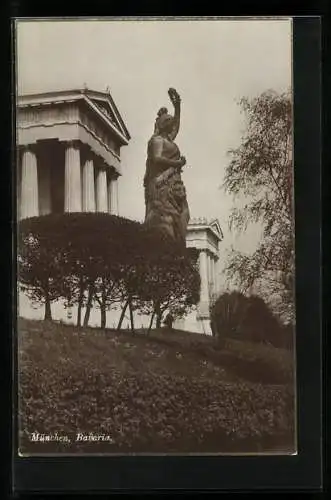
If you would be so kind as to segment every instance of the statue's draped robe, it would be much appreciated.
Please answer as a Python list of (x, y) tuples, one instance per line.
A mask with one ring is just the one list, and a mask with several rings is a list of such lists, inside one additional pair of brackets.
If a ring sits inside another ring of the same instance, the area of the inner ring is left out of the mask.
[[(146, 209), (145, 220), (146, 225), (156, 228), (172, 238), (177, 242), (185, 246), (187, 225), (190, 217), (185, 188), (181, 178), (180, 170), (173, 167), (168, 167), (154, 160), (152, 152), (154, 135), (150, 140), (148, 144), (146, 171), (144, 180)], [(176, 144), (169, 139), (162, 137), (163, 144), (162, 151), (162, 157), (172, 160), (180, 160), (180, 152)]]

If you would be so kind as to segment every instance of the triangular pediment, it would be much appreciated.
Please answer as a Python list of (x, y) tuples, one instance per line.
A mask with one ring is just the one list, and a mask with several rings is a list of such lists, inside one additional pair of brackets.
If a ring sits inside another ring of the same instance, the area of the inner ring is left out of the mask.
[(88, 98), (93, 104), (111, 123), (127, 140), (131, 138), (122, 119), (110, 95), (105, 97), (98, 97), (87, 94)]
[(91, 100), (98, 108), (101, 111), (110, 119), (113, 124), (117, 124), (116, 123), (115, 117), (110, 107), (108, 102), (103, 100), (91, 99)]
[(223, 234), (218, 220), (216, 219), (210, 223), (210, 226), (213, 230), (219, 237), (221, 239), (223, 238)]

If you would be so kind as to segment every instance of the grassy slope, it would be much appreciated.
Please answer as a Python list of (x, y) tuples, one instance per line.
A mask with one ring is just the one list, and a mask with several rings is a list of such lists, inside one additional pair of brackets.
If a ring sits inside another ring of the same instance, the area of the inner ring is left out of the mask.
[[(291, 353), (279, 349), (227, 340), (220, 348), (211, 338), (192, 333), (153, 331), (148, 338), (142, 331), (136, 334), (95, 329), (80, 329), (70, 326), (19, 319), (19, 328), (21, 452), (127, 452), (245, 452), (266, 451), (274, 449), (293, 451), (293, 385)], [(35, 431), (42, 433), (64, 433), (71, 437), (71, 444), (47, 443), (31, 443), (28, 436)], [(80, 443), (75, 441), (76, 432), (112, 435), (113, 443)]]

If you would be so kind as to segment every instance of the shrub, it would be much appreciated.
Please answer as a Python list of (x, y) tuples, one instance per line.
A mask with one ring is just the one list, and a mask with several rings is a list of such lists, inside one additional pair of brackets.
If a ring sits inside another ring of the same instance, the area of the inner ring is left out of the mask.
[(263, 343), (268, 343), (276, 347), (283, 347), (288, 348), (293, 345), (293, 331), (289, 327), (285, 327), (273, 313), (270, 308), (261, 297), (255, 296), (246, 296), (238, 292), (224, 293), (216, 300), (211, 309), (211, 321), (214, 334), (219, 338), (235, 338), (252, 342)]
[(213, 327), (216, 336), (237, 336), (240, 332), (241, 325), (245, 318), (247, 307), (247, 300), (245, 296), (239, 292), (223, 293), (213, 304), (211, 310), (211, 320)]

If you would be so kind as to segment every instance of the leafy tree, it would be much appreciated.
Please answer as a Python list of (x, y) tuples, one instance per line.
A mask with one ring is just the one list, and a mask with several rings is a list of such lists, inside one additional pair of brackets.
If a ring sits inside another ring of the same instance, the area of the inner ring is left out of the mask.
[(278, 318), (273, 313), (268, 305), (260, 296), (253, 295), (247, 298), (247, 307), (246, 312), (242, 326), (242, 337), (250, 341), (263, 342), (267, 342), (277, 347), (281, 347), (283, 343), (282, 332), (282, 326)]
[(230, 229), (245, 231), (250, 223), (260, 223), (263, 231), (262, 238), (254, 253), (250, 255), (234, 250), (230, 253), (226, 271), (227, 277), (241, 287), (241, 291), (259, 290), (270, 298), (270, 302), (274, 305), (278, 304), (278, 311), (284, 319), (293, 320), (294, 314), (294, 232), (292, 142), (292, 104), (289, 94), (278, 94), (272, 91), (268, 91), (253, 99), (243, 98), (240, 102), (246, 121), (246, 131), (238, 148), (229, 151), (231, 160), (226, 169), (224, 181), (224, 189), (242, 202), (233, 210), (229, 220)]
[(199, 301), (200, 289), (200, 276), (197, 268), (196, 261), (190, 252), (181, 252), (175, 253), (167, 253), (150, 262), (143, 282), (144, 289), (140, 291), (140, 297), (142, 301), (140, 308), (141, 314), (151, 314), (149, 330), (152, 326), (154, 318), (156, 318), (156, 328), (161, 327), (162, 321), (166, 314), (170, 314), (174, 320), (183, 317)]
[(100, 311), (100, 324), (101, 328), (106, 328), (106, 315), (107, 311), (115, 304), (120, 303), (121, 291), (118, 283), (113, 278), (110, 274), (108, 275), (105, 273), (104, 275), (96, 280), (93, 285), (94, 287), (94, 292), (92, 296), (93, 303)]
[(241, 292), (233, 291), (235, 292), (225, 293), (219, 296), (212, 306), (210, 311), (213, 334), (220, 337), (233, 336), (238, 336), (241, 332), (241, 327), (246, 315), (248, 305), (246, 297)]
[(186, 313), (199, 298), (200, 278), (196, 268), (197, 252), (193, 249), (184, 249), (156, 230), (141, 225), (136, 236), (132, 250), (130, 259), (127, 260), (121, 276), (121, 285), (123, 309), (118, 324), (118, 329), (121, 328), (126, 310), (129, 309), (131, 328), (134, 332), (134, 312), (143, 315), (150, 315), (149, 331), (155, 318), (158, 328), (166, 312), (171, 312), (175, 317), (179, 317)]
[(85, 247), (81, 248), (79, 252), (75, 251), (71, 246), (70, 250), (62, 261), (62, 268), (63, 278), (61, 294), (62, 297), (65, 301), (65, 307), (71, 307), (75, 304), (77, 304), (77, 326), (81, 326), (82, 322), (82, 308), (87, 305), (88, 301), (89, 286), (94, 285), (96, 278), (93, 268), (95, 262), (87, 253), (88, 249)]
[(247, 296), (239, 292), (223, 293), (215, 302), (211, 309), (211, 321), (215, 335), (220, 338), (225, 337), (231, 337), (254, 342), (266, 342), (271, 344), (276, 347), (289, 347), (291, 344), (291, 339), (286, 338), (284, 327), (266, 303), (261, 297), (255, 295)]
[(58, 264), (61, 259), (61, 254), (54, 242), (54, 240), (41, 232), (27, 229), (26, 232), (20, 234), (18, 260), (18, 269), (19, 287), (30, 299), (33, 303), (40, 304), (44, 304), (45, 311), (44, 316), (45, 320), (52, 320), (51, 303), (61, 297), (61, 293), (63, 276)]

